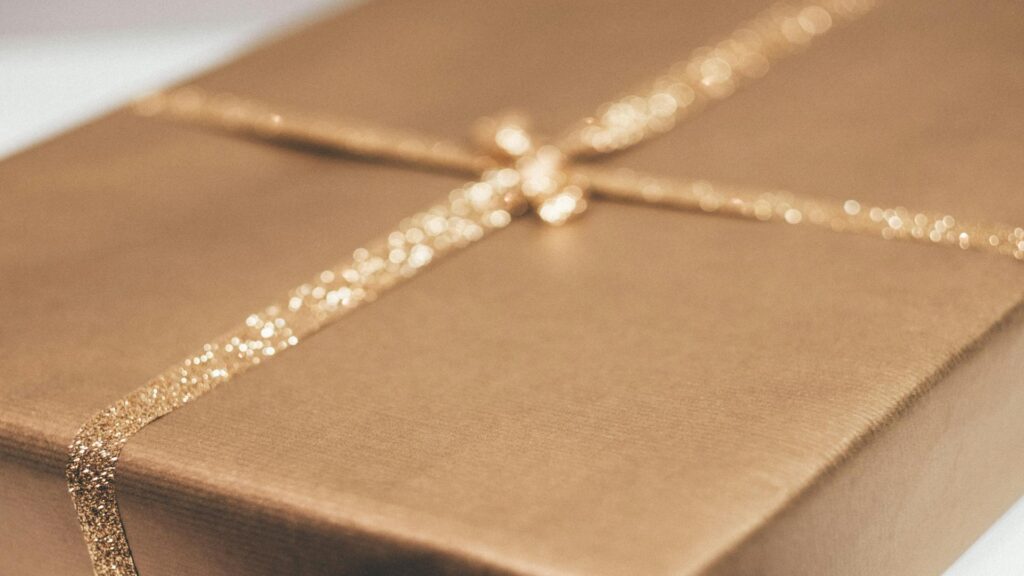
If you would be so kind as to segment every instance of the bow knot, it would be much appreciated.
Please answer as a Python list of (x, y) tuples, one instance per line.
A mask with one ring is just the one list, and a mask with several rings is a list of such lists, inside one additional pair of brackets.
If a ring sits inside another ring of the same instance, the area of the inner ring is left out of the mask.
[(568, 158), (558, 147), (539, 141), (530, 133), (528, 120), (522, 114), (508, 113), (496, 118), (485, 118), (478, 122), (475, 136), (479, 145), (506, 170), (510, 169), (515, 172), (515, 188), (533, 211), (548, 224), (559, 225), (586, 211), (589, 192), (586, 179), (570, 170)]

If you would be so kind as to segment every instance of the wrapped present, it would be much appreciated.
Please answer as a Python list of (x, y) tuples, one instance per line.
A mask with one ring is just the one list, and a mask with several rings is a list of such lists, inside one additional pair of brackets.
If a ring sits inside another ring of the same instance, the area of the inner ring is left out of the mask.
[(1024, 164), (1022, 9), (1018, 5), (831, 0), (766, 8), (759, 2), (483, 2), (386, 0), (323, 20), (215, 70), (0, 163), (0, 318), (0, 574), (98, 575), (419, 573), (604, 574), (899, 574), (940, 572), (1024, 490), (1024, 350), (1024, 204), (1018, 187)]

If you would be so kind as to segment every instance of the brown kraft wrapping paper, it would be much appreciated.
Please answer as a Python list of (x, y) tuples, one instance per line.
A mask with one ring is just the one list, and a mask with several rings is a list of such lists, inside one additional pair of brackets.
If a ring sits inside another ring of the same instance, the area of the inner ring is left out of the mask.
[[(552, 574), (938, 574), (1024, 490), (1024, 291), (1024, 265), (986, 255), (599, 201), (576, 223), (553, 229), (527, 217), (190, 406), (148, 426), (129, 443), (119, 463), (118, 490), (128, 536), (142, 576), (192, 574), (483, 573)], [(118, 112), (0, 163), (0, 574), (89, 574), (89, 563), (62, 476), (66, 447), (82, 421), (241, 319), (460, 183), (460, 179), (281, 147)], [(892, 2), (773, 69), (767, 77), (661, 138), (601, 162), (674, 177), (692, 177), (947, 212), (978, 220), (1024, 222), (1024, 11), (1018, 3)], [(758, 11), (760, 2), (499, 2), (382, 0), (321, 21), (196, 80), (197, 84), (300, 110), (366, 119), (461, 139), (475, 118), (511, 107), (528, 111), (541, 131), (555, 132)]]

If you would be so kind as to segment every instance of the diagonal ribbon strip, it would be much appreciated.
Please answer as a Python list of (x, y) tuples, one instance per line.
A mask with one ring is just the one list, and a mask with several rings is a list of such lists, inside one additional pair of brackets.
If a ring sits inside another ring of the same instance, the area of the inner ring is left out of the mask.
[(771, 63), (797, 51), (841, 21), (855, 19), (873, 7), (873, 0), (825, 0), (793, 6), (776, 6), (764, 11), (717, 44), (702, 48), (653, 82), (648, 90), (612, 101), (550, 145), (535, 140), (522, 117), (512, 115), (481, 121), (476, 134), (482, 152), (453, 143), (351, 121), (329, 121), (302, 115), (283, 115), (265, 106), (228, 95), (209, 95), (193, 87), (159, 94), (138, 102), (136, 109), (142, 115), (166, 117), (258, 139), (311, 146), (360, 157), (467, 175), (480, 179), (453, 190), (444, 201), (403, 221), (384, 238), (354, 252), (351, 260), (329, 269), (292, 291), (282, 301), (248, 317), (246, 321), (97, 414), (81, 427), (69, 448), (68, 485), (97, 576), (138, 576), (116, 499), (115, 478), (117, 460), (127, 441), (147, 424), (191, 402), (248, 369), (274, 357), (355, 308), (374, 301), (380, 293), (412, 277), (438, 259), (508, 225), (512, 218), (530, 209), (549, 224), (562, 224), (585, 211), (590, 196), (793, 224), (806, 224), (834, 230), (980, 250), (1024, 261), (1024, 228), (963, 223), (948, 215), (863, 205), (853, 199), (839, 203), (796, 196), (788, 192), (739, 189), (702, 181), (680, 182), (632, 172), (574, 164), (574, 160), (622, 150), (671, 129), (675, 124), (766, 72)]
[(125, 576), (137, 573), (119, 512), (114, 483), (117, 459), (126, 442), (147, 424), (187, 404), (239, 374), (300, 343), (307, 336), (359, 306), (373, 302), (380, 293), (412, 277), (435, 260), (480, 239), (492, 231), (505, 227), (512, 220), (511, 211), (521, 211), (522, 198), (507, 186), (508, 173), (501, 171), (488, 174), (484, 181), (453, 190), (445, 201), (405, 220), (386, 237), (355, 251), (351, 260), (324, 271), (310, 281), (292, 290), (285, 299), (252, 315), (229, 332), (202, 346), (192, 355), (92, 417), (78, 432), (71, 446), (67, 474), (69, 487), (92, 559), (94, 574), (105, 576)]

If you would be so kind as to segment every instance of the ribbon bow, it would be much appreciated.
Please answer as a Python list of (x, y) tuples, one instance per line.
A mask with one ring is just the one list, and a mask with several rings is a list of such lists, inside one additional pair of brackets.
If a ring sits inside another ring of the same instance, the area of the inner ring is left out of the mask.
[(507, 114), (496, 119), (484, 119), (478, 122), (476, 133), (478, 144), (500, 162), (509, 164), (516, 175), (517, 189), (533, 211), (545, 222), (555, 225), (562, 224), (586, 210), (589, 187), (586, 177), (571, 171), (565, 154), (556, 145), (539, 143), (528, 131), (529, 124), (525, 116), (517, 114)]
[(378, 294), (411, 277), (442, 255), (475, 242), (530, 208), (545, 222), (560, 225), (586, 210), (589, 195), (762, 220), (769, 220), (984, 251), (1024, 261), (1024, 228), (968, 224), (947, 215), (865, 205), (851, 199), (839, 202), (802, 198), (787, 192), (737, 189), (700, 180), (685, 182), (663, 179), (626, 170), (609, 171), (576, 160), (622, 150), (672, 128), (679, 121), (766, 72), (770, 63), (801, 49), (840, 20), (856, 18), (872, 7), (873, 0), (822, 0), (796, 6), (776, 6), (756, 16), (724, 40), (699, 50), (653, 82), (649, 89), (608, 103), (552, 144), (536, 140), (522, 116), (508, 115), (480, 122), (475, 134), (479, 149), (353, 121), (326, 120), (299, 114), (284, 114), (264, 105), (223, 94), (211, 95), (192, 87), (154, 95), (136, 103), (141, 115), (166, 117), (261, 139), (321, 148), (362, 158), (384, 160), (472, 176), (476, 180), (452, 191), (446, 200), (407, 219), (381, 240), (354, 251), (351, 259), (325, 271), (290, 292), (282, 301), (264, 309), (100, 412), (80, 427), (69, 449), (67, 480), (97, 576), (134, 576), (138, 574), (123, 527), (114, 488), (117, 459), (128, 440), (147, 424), (189, 403), (241, 373), (281, 353), (354, 308), (375, 300)]

